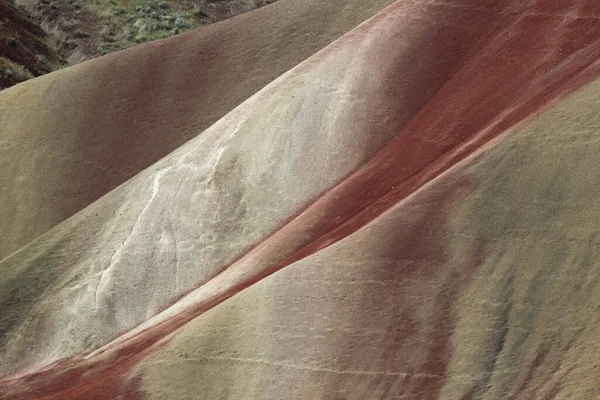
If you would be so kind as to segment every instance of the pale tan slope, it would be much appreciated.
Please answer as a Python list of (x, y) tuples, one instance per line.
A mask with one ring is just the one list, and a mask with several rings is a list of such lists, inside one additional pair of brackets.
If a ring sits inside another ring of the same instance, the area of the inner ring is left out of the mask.
[[(426, 23), (413, 15), (424, 15), (435, 11), (426, 6), (416, 9), (409, 3), (399, 2), (259, 92), (193, 140), (0, 263), (0, 334), (0, 349), (6, 361), (0, 368), (5, 376), (24, 366), (31, 370), (56, 360), (92, 351), (157, 314), (183, 294), (210, 280), (236, 258), (262, 241), (311, 202), (365, 162), (400, 131), (401, 127), (433, 96), (448, 76), (482, 45), (482, 30), (462, 30), (460, 37), (470, 44), (431, 63), (431, 57), (440, 42), (456, 40), (438, 27), (436, 18)], [(460, 26), (471, 14), (436, 8), (450, 27)], [(438, 39), (418, 45), (399, 39), (409, 36)], [(398, 74), (398, 68), (417, 67), (414, 73)]]
[[(598, 75), (599, 6), (576, 0), (558, 10), (505, 1), (506, 8), (471, 8), (465, 3), (399, 1), (250, 98), (191, 141), (0, 263), (0, 399), (132, 399), (139, 382), (147, 396), (158, 398), (259, 398), (497, 398), (551, 395), (567, 389), (570, 382), (555, 386), (557, 364), (590, 383), (588, 372), (570, 361), (567, 346), (577, 343), (594, 358), (593, 315), (574, 314), (576, 291), (561, 276), (587, 266), (586, 251), (595, 256), (596, 145), (597, 83), (511, 132), (505, 129)], [(588, 309), (595, 309), (594, 270), (581, 280)], [(495, 135), (505, 136), (467, 163), (455, 164)], [(556, 292), (569, 301), (546, 302)], [(138, 361), (153, 351), (158, 352), (137, 369)], [(241, 296), (217, 305), (241, 290)], [(170, 333), (199, 317), (174, 335)]]
[(141, 46), (78, 65), (22, 84), (0, 93), (0, 244), (0, 259), (26, 244), (198, 134), (268, 83), (388, 5), (392, 0), (282, 0), (274, 4), (236, 18), (169, 39)]
[(600, 397), (600, 313), (599, 235), (600, 161), (600, 81), (595, 82), (562, 103), (551, 107), (432, 182), (353, 235), (262, 280), (188, 324), (165, 347), (142, 363), (137, 372), (148, 399), (195, 399), (200, 392), (205, 398), (253, 399), (315, 399), (594, 399)]

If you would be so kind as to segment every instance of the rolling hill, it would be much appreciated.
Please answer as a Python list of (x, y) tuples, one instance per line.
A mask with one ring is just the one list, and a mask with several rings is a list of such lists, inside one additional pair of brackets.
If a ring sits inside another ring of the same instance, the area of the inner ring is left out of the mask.
[(282, 0), (256, 11), (165, 40), (138, 46), (28, 81), (0, 93), (0, 191), (2, 233), (0, 271), (0, 399), (530, 399), (586, 399), (600, 397), (598, 360), (599, 314), (598, 242), (600, 61), (600, 5), (591, 0), (480, 1)]

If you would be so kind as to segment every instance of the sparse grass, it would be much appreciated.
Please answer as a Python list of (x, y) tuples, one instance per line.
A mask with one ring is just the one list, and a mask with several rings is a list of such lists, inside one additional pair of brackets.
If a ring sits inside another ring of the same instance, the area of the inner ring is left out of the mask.
[(102, 55), (141, 43), (158, 39), (163, 39), (180, 33), (203, 24), (200, 18), (201, 10), (196, 6), (188, 2), (159, 0), (98, 0), (83, 4), (89, 11), (93, 12), (103, 20), (105, 27), (97, 51)]
[(45, 70), (48, 71), (52, 70), (50, 64), (47, 59), (44, 55), (39, 54), (37, 55), (36, 56), (36, 60), (37, 68), (41, 70)]
[(46, 39), (50, 47), (56, 49), (58, 54), (69, 63), (74, 63), (146, 42), (170, 37), (191, 29), (217, 21), (215, 8), (211, 5), (205, 10), (200, 6), (191, 2), (197, 0), (33, 0), (29, 10), (40, 25), (51, 26), (50, 38)]
[(24, 67), (13, 62), (4, 57), (0, 57), (0, 77), (7, 79), (16, 83), (25, 81), (34, 77), (33, 74)]

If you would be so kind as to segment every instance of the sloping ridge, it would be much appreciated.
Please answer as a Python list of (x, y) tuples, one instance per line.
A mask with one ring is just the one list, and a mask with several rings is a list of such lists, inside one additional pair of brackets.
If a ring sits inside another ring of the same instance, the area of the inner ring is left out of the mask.
[[(553, 7), (540, 1), (530, 5), (506, 1), (476, 8), (455, 4), (398, 2), (266, 87), (189, 143), (0, 263), (9, 276), (1, 283), (2, 308), (9, 311), (0, 321), (4, 333), (3, 350), (9, 362), (5, 374), (22, 376), (5, 380), (6, 397), (58, 398), (113, 397), (123, 393), (135, 394), (138, 381), (127, 381), (130, 369), (146, 357), (160, 357), (165, 338), (192, 320), (203, 318), (227, 307), (225, 300), (254, 284), (247, 292), (256, 301), (255, 288), (271, 284), (267, 276), (285, 267), (322, 265), (314, 257), (336, 258), (330, 254), (358, 240), (364, 253), (378, 248), (368, 233), (388, 224), (394, 213), (426, 225), (427, 217), (413, 210), (430, 205), (425, 200), (464, 191), (462, 187), (496, 185), (479, 174), (477, 183), (452, 184), (477, 171), (495, 154), (511, 154), (509, 130), (540, 111), (597, 78), (600, 33), (598, 16), (573, 14), (574, 9), (600, 12), (582, 1)], [(420, 365), (424, 372), (387, 374), (394, 377), (444, 381), (455, 366), (445, 362), (443, 371), (427, 361)], [(430, 398), (461, 389), (437, 385), (412, 388), (411, 393)], [(208, 352), (197, 361), (259, 362), (254, 358), (215, 356)], [(438, 254), (431, 242), (431, 261), (442, 270), (454, 268), (452, 260)], [(25, 277), (35, 276), (41, 267), (49, 274), (26, 288)], [(322, 367), (321, 372), (361, 375), (361, 370), (340, 370)], [(477, 268), (482, 256), (470, 254), (471, 271)], [(288, 368), (297, 364), (266, 361), (262, 363)], [(462, 277), (447, 289), (461, 291)], [(470, 391), (495, 381), (482, 379)], [(450, 57), (447, 45), (460, 43)], [(406, 90), (412, 82), (420, 92)], [(320, 371), (309, 365), (298, 370)], [(148, 382), (145, 389), (161, 391)], [(503, 134), (491, 147), (485, 144)], [(45, 332), (43, 342), (35, 331)], [(435, 329), (445, 333), (446, 324)], [(189, 330), (188, 324), (175, 338)]]
[(166, 40), (158, 41), (77, 65), (3, 91), (0, 95), (0, 187), (2, 240), (0, 240), (0, 260), (74, 214), (200, 133), (267, 84), (389, 4), (392, 0), (345, 1), (313, 0), (306, 2), (283, 0), (250, 13)]

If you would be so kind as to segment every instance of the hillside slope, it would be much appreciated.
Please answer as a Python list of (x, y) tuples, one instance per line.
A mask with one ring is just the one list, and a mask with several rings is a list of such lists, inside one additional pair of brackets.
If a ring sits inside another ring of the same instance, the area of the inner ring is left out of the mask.
[(17, 4), (34, 16), (44, 30), (51, 33), (56, 39), (56, 50), (70, 65), (145, 42), (170, 37), (182, 32), (239, 15), (274, 2), (275, 0), (98, 0), (16, 0)]
[(305, 2), (284, 0), (254, 12), (172, 38), (151, 43), (74, 66), (0, 93), (0, 135), (3, 145), (0, 149), (0, 224), (3, 228), (0, 243), (0, 260), (72, 215), (201, 132), (267, 84), (387, 5), (389, 0), (349, 1), (343, 0), (316, 0)]
[(26, 14), (7, 0), (0, 0), (0, 90), (37, 76), (50, 72), (65, 63), (47, 42), (49, 41), (48, 35), (38, 26), (30, 20)]
[[(199, 398), (255, 399), (272, 398), (311, 399), (458, 399), (595, 398), (599, 396), (597, 359), (600, 298), (598, 272), (599, 174), (600, 6), (594, 1), (494, 1), (416, 2), (370, 3), (378, 13), (355, 28), (353, 23), (367, 17), (363, 2), (345, 1), (344, 15), (329, 2), (282, 0), (275, 5), (207, 30), (110, 56), (25, 83), (0, 94), (1, 105), (12, 110), (42, 88), (57, 99), (54, 119), (47, 110), (32, 130), (28, 111), (11, 118), (13, 130), (2, 136), (16, 154), (34, 154), (29, 173), (14, 176), (74, 188), (73, 165), (61, 164), (64, 155), (90, 159), (105, 175), (75, 171), (90, 178), (85, 187), (105, 195), (97, 200), (58, 193), (54, 205), (87, 206), (73, 215), (55, 213), (45, 222), (22, 219), (19, 226), (48, 231), (0, 262), (0, 399), (194, 399)], [(230, 71), (241, 60), (253, 59), (266, 87), (240, 88), (242, 79), (217, 86), (188, 78), (198, 72), (188, 49), (224, 37), (203, 60), (208, 70)], [(259, 68), (261, 58), (291, 63), (300, 56), (297, 46), (332, 40), (339, 28), (347, 33), (269, 83), (272, 71)], [(254, 30), (273, 9), (287, 11), (277, 36), (258, 35), (243, 47), (242, 57), (235, 50), (244, 36), (232, 25)], [(146, 66), (148, 73), (119, 82), (127, 96), (103, 74), (127, 63)], [(40, 140), (57, 126), (80, 145), (61, 152)], [(101, 180), (114, 165), (134, 176), (115, 188)], [(53, 198), (31, 183), (22, 191), (7, 178), (12, 194)], [(222, 102), (201, 108), (194, 93), (204, 87)], [(323, 23), (306, 27), (305, 13), (319, 6)], [(20, 200), (12, 203), (26, 215), (40, 206)], [(163, 55), (181, 54), (180, 62), (160, 61)], [(10, 140), (30, 131), (24, 146)], [(113, 154), (119, 143), (126, 143), (127, 155)], [(59, 166), (52, 177), (39, 164)], [(168, 150), (169, 154), (144, 169), (141, 160), (149, 163)], [(78, 115), (94, 105), (103, 109)]]

